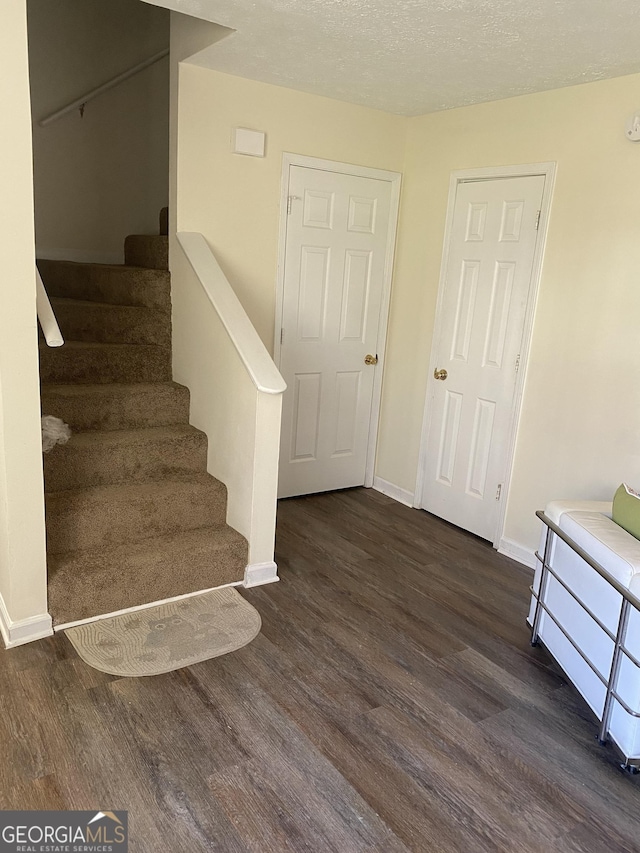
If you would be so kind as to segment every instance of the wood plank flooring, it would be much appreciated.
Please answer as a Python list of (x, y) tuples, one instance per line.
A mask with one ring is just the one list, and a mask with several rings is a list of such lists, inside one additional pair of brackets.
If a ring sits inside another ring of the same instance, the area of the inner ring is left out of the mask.
[(282, 582), (243, 593), (263, 615), (263, 631), (253, 643), (236, 653), (166, 675), (139, 679), (116, 679), (86, 667), (63, 635), (0, 653), (0, 809), (128, 809), (132, 853), (219, 851), (226, 853), (354, 853), (358, 851), (476, 853), (499, 851), (506, 853), (617, 853), (640, 850), (640, 783), (620, 772), (614, 751), (597, 745), (594, 722), (582, 701), (553, 666), (544, 649), (531, 649), (525, 619), (531, 573), (474, 537), (420, 511), (408, 509), (371, 490), (360, 489), (283, 501), (279, 511), (277, 556)]

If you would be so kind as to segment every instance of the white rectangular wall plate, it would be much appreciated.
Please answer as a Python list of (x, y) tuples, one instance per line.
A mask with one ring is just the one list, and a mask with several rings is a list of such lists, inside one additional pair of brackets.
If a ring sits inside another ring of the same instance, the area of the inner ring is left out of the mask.
[(233, 153), (241, 154), (250, 156), (261, 157), (265, 157), (265, 152), (266, 136), (264, 132), (252, 130), (244, 128), (234, 128), (232, 132), (232, 149)]

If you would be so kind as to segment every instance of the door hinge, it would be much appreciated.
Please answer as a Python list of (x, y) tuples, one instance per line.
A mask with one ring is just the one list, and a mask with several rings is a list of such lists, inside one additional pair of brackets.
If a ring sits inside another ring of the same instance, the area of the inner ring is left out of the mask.
[(495, 499), (497, 501), (499, 501), (501, 497), (501, 494), (502, 484), (498, 484)]
[(298, 196), (293, 195), (289, 195), (287, 199), (287, 213), (289, 216), (292, 212), (292, 205), (294, 200), (300, 200), (300, 197)]
[(283, 345), (284, 339), (284, 328), (281, 328), (280, 339), (280, 345)]
[(519, 371), (520, 363), (520, 358), (521, 358), (520, 354), (518, 354), (515, 361), (515, 371), (516, 373)]
[(535, 229), (538, 230), (539, 228), (540, 221), (541, 217), (541, 210), (538, 210), (537, 212), (535, 224)]

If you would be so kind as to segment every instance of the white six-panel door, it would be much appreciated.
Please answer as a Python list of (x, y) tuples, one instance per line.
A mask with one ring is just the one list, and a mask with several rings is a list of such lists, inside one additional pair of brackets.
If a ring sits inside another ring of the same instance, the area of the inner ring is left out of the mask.
[(390, 181), (290, 165), (285, 249), (280, 370), (288, 386), (284, 396), (281, 438), (279, 496), (283, 497), (363, 485), (365, 476), (375, 373), (381, 365), (364, 363), (367, 356), (377, 356), (379, 327), (388, 250), (392, 191)]
[(495, 537), (505, 470), (517, 374), (545, 180), (544, 176), (522, 177), (464, 182), (458, 185), (441, 302), (436, 368), (441, 379), (431, 378), (429, 431), (427, 435), (421, 507), (490, 541)]

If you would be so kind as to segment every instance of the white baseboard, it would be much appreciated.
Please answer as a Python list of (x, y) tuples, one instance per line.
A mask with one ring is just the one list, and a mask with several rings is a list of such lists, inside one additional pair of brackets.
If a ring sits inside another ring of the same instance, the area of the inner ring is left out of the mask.
[(414, 505), (414, 495), (409, 491), (393, 484), (379, 477), (374, 477), (373, 488), (391, 498), (413, 509)]
[(58, 249), (36, 248), (36, 259), (42, 259), (71, 261), (83, 263), (92, 263), (116, 265), (121, 265), (124, 261), (124, 257), (123, 252), (106, 252), (98, 250), (66, 249)]
[(245, 570), (244, 587), (248, 588), (279, 581), (277, 570), (277, 564), (272, 561), (270, 562), (251, 564), (247, 566)]
[(509, 557), (522, 564), (532, 569), (536, 567), (536, 560), (535, 553), (529, 549), (524, 547), (513, 541), (505, 538), (502, 538), (497, 549), (499, 553)]
[(53, 632), (51, 616), (47, 613), (27, 618), (23, 620), (15, 621), (10, 618), (4, 600), (0, 594), (0, 632), (6, 648), (11, 648), (50, 636)]

